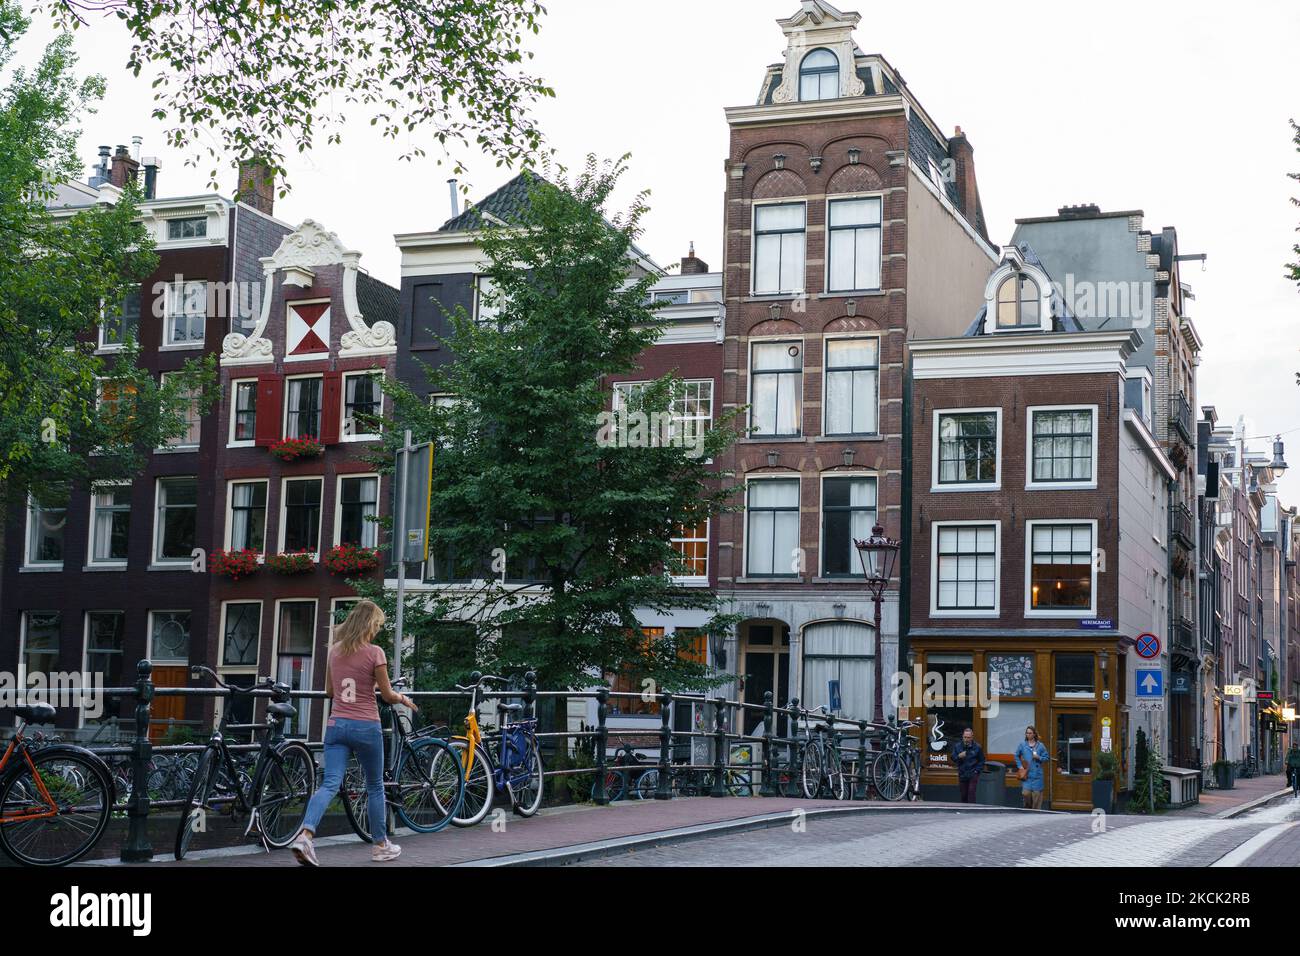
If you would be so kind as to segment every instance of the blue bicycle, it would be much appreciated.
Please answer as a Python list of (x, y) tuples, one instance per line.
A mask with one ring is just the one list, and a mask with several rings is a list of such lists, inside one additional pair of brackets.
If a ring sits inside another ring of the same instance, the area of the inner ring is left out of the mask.
[(489, 812), (498, 793), (508, 796), (513, 812), (524, 817), (531, 817), (540, 808), (544, 786), (544, 774), (536, 730), (538, 721), (532, 717), (519, 719), (525, 708), (525, 704), (498, 702), (498, 729), (482, 734), (477, 717), (480, 692), (492, 683), (505, 683), (504, 678), (474, 673), (471, 677), (474, 682), (468, 686), (456, 685), (457, 689), (470, 695), (470, 705), (465, 719), (466, 735), (450, 738), (449, 745), (458, 756), (464, 775), (464, 790), (459, 812), (450, 820), (454, 826), (467, 827), (479, 823)]

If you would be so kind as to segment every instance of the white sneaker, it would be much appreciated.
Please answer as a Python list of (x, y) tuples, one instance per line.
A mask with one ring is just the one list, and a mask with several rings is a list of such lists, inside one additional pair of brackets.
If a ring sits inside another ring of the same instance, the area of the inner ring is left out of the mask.
[(372, 847), (372, 862), (387, 862), (395, 859), (401, 854), (401, 847), (388, 839), (384, 844)]
[(312, 837), (305, 831), (301, 831), (291, 845), (291, 849), (300, 864), (314, 866), (320, 865), (314, 849)]

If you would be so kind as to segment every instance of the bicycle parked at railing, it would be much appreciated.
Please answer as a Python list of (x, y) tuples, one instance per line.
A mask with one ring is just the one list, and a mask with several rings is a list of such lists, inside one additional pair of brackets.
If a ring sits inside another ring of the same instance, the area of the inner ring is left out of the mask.
[[(801, 762), (801, 780), (803, 796), (807, 799), (814, 799), (820, 796), (836, 800), (847, 800), (849, 796), (848, 781), (843, 771), (842, 758), (832, 730), (832, 716), (827, 707), (823, 705), (811, 711), (804, 709), (799, 712), (799, 717), (803, 719), (805, 742), (802, 749)], [(815, 714), (821, 716), (826, 721), (811, 727), (811, 717)]]
[[(284, 722), (298, 713), (290, 702), (290, 686), (263, 677), (252, 688), (226, 685), (213, 669), (200, 665), (191, 668), (191, 679), (198, 680), (206, 673), (219, 687), (229, 690), (233, 696), (251, 696), (258, 688), (272, 691), (266, 721), (261, 724), (235, 725), (227, 722), (233, 707), (227, 706), (198, 761), (175, 841), (174, 854), (179, 861), (187, 854), (194, 833), (206, 829), (207, 815), (221, 806), (229, 807), (231, 815), (248, 814), (248, 822), (243, 835), (256, 831), (267, 848), (286, 848), (298, 834), (304, 819), (306, 808), (316, 784), (316, 764), (309, 749), (302, 741), (284, 739), (282, 732)], [(251, 777), (247, 783), (226, 737), (231, 731), (254, 731), (261, 734), (261, 745)]]
[(884, 800), (895, 801), (904, 799), (915, 800), (919, 798), (921, 755), (909, 730), (921, 725), (914, 721), (892, 722), (883, 728), (885, 740), (882, 750), (876, 755), (871, 767), (871, 778), (874, 789)]
[(114, 786), (107, 764), (90, 750), (70, 744), (48, 743), (36, 750), (24, 736), (26, 723), (47, 723), (55, 718), (55, 707), (45, 704), (33, 704), (12, 708), (20, 722), (0, 761), (0, 845), (15, 862), (31, 866), (59, 866), (71, 863), (88, 853), (102, 836), (114, 803)]
[(450, 738), (450, 746), (457, 752), (465, 783), (461, 810), (451, 819), (454, 826), (465, 827), (477, 824), (488, 814), (498, 793), (508, 796), (513, 812), (524, 817), (532, 816), (540, 807), (543, 794), (544, 774), (536, 730), (536, 718), (518, 719), (525, 709), (523, 703), (509, 704), (498, 702), (499, 727), (484, 736), (478, 723), (477, 714), (480, 693), (489, 685), (507, 683), (503, 677), (475, 673), (469, 686), (456, 685), (456, 690), (470, 694), (470, 704), (465, 720), (466, 735)]
[[(436, 733), (443, 728), (427, 728), (417, 731), (411, 725), (410, 718), (397, 707), (381, 702), (382, 711), (389, 715), (392, 732), (384, 735), (384, 783), (389, 832), (396, 821), (419, 834), (437, 832), (451, 822), (463, 799), (464, 783), (458, 756), (447, 741)], [(354, 755), (349, 761), (340, 792), (346, 817), (354, 832), (367, 842), (372, 842), (369, 823), (367, 791), (363, 772)], [(408, 681), (399, 678), (391, 684), (399, 692), (408, 687)]]

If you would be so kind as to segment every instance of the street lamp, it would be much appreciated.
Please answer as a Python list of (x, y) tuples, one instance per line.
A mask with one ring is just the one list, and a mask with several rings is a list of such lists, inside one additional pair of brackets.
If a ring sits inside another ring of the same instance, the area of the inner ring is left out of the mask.
[(900, 542), (885, 536), (883, 526), (877, 523), (868, 539), (854, 541), (859, 554), (868, 590), (874, 603), (874, 617), (876, 646), (875, 661), (875, 682), (874, 721), (881, 724), (884, 720), (881, 624), (883, 598), (893, 574), (894, 565), (900, 548)]
[(1275, 439), (1273, 447), (1274, 455), (1273, 460), (1270, 467), (1276, 475), (1280, 475), (1287, 470), (1288, 466), (1284, 459), (1284, 444), (1279, 434)]

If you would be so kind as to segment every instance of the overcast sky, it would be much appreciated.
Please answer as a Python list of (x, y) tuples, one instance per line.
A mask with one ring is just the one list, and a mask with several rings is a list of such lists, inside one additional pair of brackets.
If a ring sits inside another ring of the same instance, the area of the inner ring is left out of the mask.
[[(857, 43), (891, 62), (947, 135), (959, 124), (972, 140), (984, 209), (995, 245), (1009, 241), (1017, 217), (1048, 215), (1064, 204), (1095, 202), (1105, 209), (1143, 209), (1147, 228), (1177, 227), (1181, 253), (1208, 253), (1206, 272), (1193, 262), (1183, 272), (1197, 298), (1188, 309), (1205, 342), (1198, 403), (1216, 405), (1221, 419), (1247, 418), (1249, 436), (1285, 431), (1294, 468), (1282, 484), (1287, 502), (1300, 503), (1300, 340), (1297, 287), (1282, 277), (1300, 222), (1300, 209), (1288, 202), (1300, 189), (1286, 174), (1300, 170), (1287, 119), (1300, 116), (1300, 5), (1291, 0), (1144, 2), (1113, 0), (1016, 5), (970, 0), (883, 4), (846, 1), (838, 6), (863, 12)], [(694, 240), (699, 256), (720, 267), (722, 191), (728, 132), (722, 108), (754, 102), (767, 64), (780, 59), (785, 41), (774, 21), (797, 10), (797, 0), (550, 0), (532, 67), (558, 92), (536, 115), (562, 162), (578, 167), (589, 151), (606, 158), (632, 153), (628, 190), (650, 188), (652, 211), (642, 245), (663, 264), (674, 263)], [(277, 203), (276, 214), (288, 222), (317, 218), (363, 254), (363, 265), (383, 280), (397, 282), (399, 261), (392, 234), (436, 228), (449, 214), (446, 166), (399, 163), (395, 145), (357, 123), (346, 128), (343, 143), (290, 157), (292, 194)], [(162, 194), (201, 192), (205, 178), (165, 147), (162, 125), (150, 119), (149, 77), (133, 78), (123, 69), (129, 44), (123, 29), (112, 20), (90, 26), (79, 41), (83, 69), (107, 76), (109, 97), (85, 124), (81, 148), (89, 166), (99, 144), (129, 143), (133, 134), (144, 136), (144, 153), (162, 158)], [(473, 197), (484, 195), (509, 175), (473, 154), (465, 155)], [(47, 30), (29, 34), (29, 53)]]

